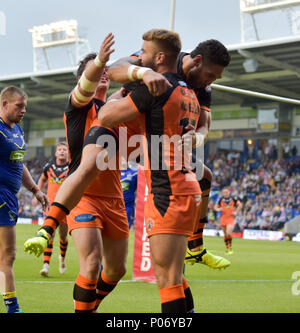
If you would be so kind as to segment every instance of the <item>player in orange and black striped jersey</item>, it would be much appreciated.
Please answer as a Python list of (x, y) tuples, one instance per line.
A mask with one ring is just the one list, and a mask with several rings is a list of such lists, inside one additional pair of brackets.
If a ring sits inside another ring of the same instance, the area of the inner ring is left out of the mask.
[(223, 196), (219, 200), (217, 204), (215, 205), (214, 209), (219, 212), (221, 212), (220, 224), (223, 230), (224, 234), (224, 240), (227, 254), (233, 254), (232, 247), (232, 233), (234, 228), (235, 222), (235, 217), (242, 207), (242, 203), (237, 199), (231, 196), (230, 192), (228, 188), (224, 188), (222, 191)]
[[(230, 56), (227, 50), (223, 44), (216, 40), (208, 40), (201, 43), (190, 53), (181, 52), (178, 57), (177, 62), (177, 73), (186, 80), (194, 90), (196, 94), (202, 111), (200, 115), (199, 123), (201, 128), (199, 131), (203, 134), (203, 142), (209, 131), (211, 120), (211, 91), (210, 84), (222, 75), (224, 68), (230, 63)], [(193, 264), (196, 262), (208, 265), (209, 267), (218, 269), (227, 267), (231, 264), (227, 259), (214, 255), (205, 249), (203, 242), (203, 229), (207, 220), (207, 212), (209, 196), (211, 187), (212, 173), (200, 160), (195, 170), (202, 192), (201, 213), (193, 235), (189, 239), (186, 262)], [(128, 73), (131, 64), (141, 65), (138, 58), (139, 51), (130, 57), (121, 59), (112, 64), (109, 68), (108, 73), (111, 80), (126, 83), (124, 86), (127, 94), (134, 86), (134, 82), (128, 83)], [(148, 70), (143, 75), (143, 81), (146, 85), (153, 96), (157, 96), (164, 92), (168, 87), (168, 82), (165, 77), (154, 71)], [(196, 163), (196, 153), (193, 149), (193, 162)], [(135, 75), (131, 75), (130, 80), (133, 81), (138, 79)]]
[(192, 234), (200, 202), (200, 188), (195, 175), (190, 169), (188, 164), (190, 160), (182, 162), (183, 156), (176, 148), (182, 143), (182, 136), (192, 138), (193, 145), (197, 140), (195, 130), (188, 131), (188, 125), (193, 124), (197, 128), (200, 112), (199, 104), (195, 94), (182, 79), (176, 73), (176, 61), (181, 45), (179, 37), (176, 33), (161, 29), (152, 29), (143, 35), (144, 41), (140, 58), (143, 64), (160, 72), (170, 81), (171, 87), (162, 95), (154, 97), (145, 85), (140, 85), (136, 88), (126, 97), (106, 104), (98, 115), (100, 126), (106, 126), (111, 128), (122, 123), (137, 119), (144, 115), (144, 137), (145, 141), (144, 152), (145, 174), (149, 192), (145, 208), (145, 218), (148, 235), (150, 239), (150, 248), (160, 294), (162, 312), (189, 312), (193, 310), (193, 301), (190, 289), (182, 274), (187, 243), (187, 237)]
[[(38, 186), (42, 192), (47, 188), (47, 195), (51, 204), (54, 202), (55, 196), (58, 190), (63, 182), (66, 178), (69, 167), (67, 142), (61, 142), (56, 145), (55, 159), (49, 162), (44, 166), (42, 174), (39, 179)], [(68, 245), (68, 241), (67, 236), (68, 230), (66, 220), (63, 220), (59, 227), (60, 245), (59, 266), (59, 270), (61, 274), (65, 274), (66, 268), (65, 257)], [(43, 267), (40, 273), (43, 276), (48, 277), (49, 273), (49, 267), (53, 249), (54, 233), (47, 247), (44, 252), (43, 263)], [(48, 215), (48, 210), (44, 212), (44, 218)], [(34, 199), (33, 204), (38, 203)]]

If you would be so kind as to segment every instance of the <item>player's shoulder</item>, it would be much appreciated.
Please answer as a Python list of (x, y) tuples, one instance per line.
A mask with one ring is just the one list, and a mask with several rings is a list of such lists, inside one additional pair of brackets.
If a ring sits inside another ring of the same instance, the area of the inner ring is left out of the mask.
[(17, 131), (22, 135), (24, 135), (24, 132), (22, 128), (19, 124), (16, 123), (15, 126), (15, 130)]
[(49, 170), (52, 166), (53, 165), (53, 161), (49, 161), (45, 163), (43, 169), (45, 171)]
[(164, 75), (172, 85), (172, 87), (167, 90), (166, 93), (167, 94), (175, 90), (178, 86), (182, 88), (186, 88), (190, 90), (194, 90), (193, 89), (178, 73), (165, 73)]
[(211, 97), (211, 87), (209, 84), (208, 86), (202, 87), (195, 89), (195, 93), (196, 92), (198, 96), (207, 97)]
[(0, 118), (0, 127), (1, 129), (6, 127), (6, 126), (3, 120)]

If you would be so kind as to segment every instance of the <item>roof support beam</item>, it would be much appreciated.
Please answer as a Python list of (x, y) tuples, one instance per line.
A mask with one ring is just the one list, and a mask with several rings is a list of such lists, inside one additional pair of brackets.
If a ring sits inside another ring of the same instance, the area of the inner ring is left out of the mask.
[(260, 62), (261, 63), (266, 64), (272, 66), (276, 68), (289, 70), (293, 72), (298, 77), (300, 77), (300, 71), (299, 67), (294, 66), (282, 61), (277, 60), (271, 57), (263, 55), (263, 53), (259, 52), (252, 52), (240, 49), (238, 50), (239, 54), (240, 54), (246, 58), (253, 58)]

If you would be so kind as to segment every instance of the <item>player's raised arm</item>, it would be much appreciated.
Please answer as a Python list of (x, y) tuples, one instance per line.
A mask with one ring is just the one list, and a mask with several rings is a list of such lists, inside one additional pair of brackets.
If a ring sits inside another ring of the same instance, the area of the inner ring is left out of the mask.
[(114, 35), (110, 32), (105, 38), (101, 45), (99, 53), (95, 59), (90, 61), (90, 63), (84, 71), (81, 76), (74, 90), (72, 91), (71, 100), (72, 105), (78, 108), (81, 108), (89, 104), (94, 96), (99, 85), (99, 82), (105, 68), (106, 63), (109, 59), (110, 55), (115, 50), (111, 48), (114, 43)]
[(116, 82), (123, 83), (127, 83), (135, 81), (142, 80), (148, 88), (149, 92), (154, 96), (158, 96), (164, 93), (168, 88), (173, 87), (170, 83), (162, 74), (158, 73), (147, 67), (142, 67), (138, 58), (139, 57), (128, 57), (119, 59), (109, 66), (108, 71), (109, 79)]
[(110, 80), (113, 81), (121, 83), (128, 83), (132, 80), (128, 77), (128, 68), (132, 65), (140, 66), (140, 62), (137, 56), (129, 56), (131, 57), (126, 57), (118, 59), (108, 66), (108, 75)]

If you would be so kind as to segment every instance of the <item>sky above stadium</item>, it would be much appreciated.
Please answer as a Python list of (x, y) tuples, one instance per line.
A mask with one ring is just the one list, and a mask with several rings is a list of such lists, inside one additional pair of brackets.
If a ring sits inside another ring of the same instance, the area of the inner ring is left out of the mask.
[[(0, 36), (0, 58), (1, 64), (0, 77), (14, 74), (33, 72), (33, 60), (32, 37), (28, 30), (34, 26), (42, 25), (62, 20), (77, 20), (80, 29), (84, 31), (92, 51), (98, 51), (101, 42), (108, 32), (113, 32), (115, 36), (115, 53), (111, 56), (112, 60), (128, 55), (139, 49), (142, 43), (141, 37), (144, 32), (152, 28), (169, 28), (171, 0), (110, 0), (106, 1), (102, 0), (76, 1), (72, 0), (11, 0), (0, 2), (0, 11), (4, 13), (6, 18), (6, 36)], [(239, 0), (176, 0), (174, 30), (181, 35), (183, 50), (191, 50), (201, 41), (212, 38), (218, 39), (226, 45), (238, 44), (241, 40)]]

